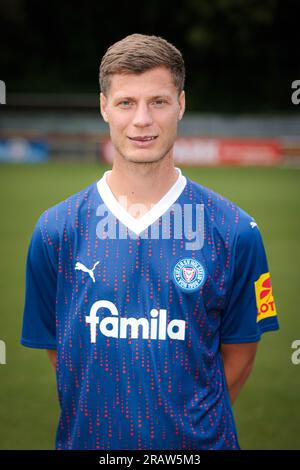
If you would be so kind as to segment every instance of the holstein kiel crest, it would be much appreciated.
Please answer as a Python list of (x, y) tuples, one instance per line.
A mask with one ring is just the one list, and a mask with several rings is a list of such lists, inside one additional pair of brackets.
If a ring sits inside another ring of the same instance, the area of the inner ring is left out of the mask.
[(173, 276), (176, 283), (179, 287), (188, 292), (195, 291), (203, 285), (205, 281), (205, 270), (202, 264), (198, 260), (190, 258), (184, 258), (177, 262), (174, 268), (173, 272)]

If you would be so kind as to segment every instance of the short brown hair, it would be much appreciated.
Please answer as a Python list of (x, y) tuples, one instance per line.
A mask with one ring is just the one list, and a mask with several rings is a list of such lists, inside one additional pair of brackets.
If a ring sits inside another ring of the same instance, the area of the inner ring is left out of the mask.
[(173, 45), (161, 37), (138, 34), (132, 34), (117, 42), (110, 46), (101, 61), (99, 74), (100, 88), (103, 94), (106, 95), (108, 91), (110, 83), (110, 78), (113, 74), (126, 73), (140, 74), (144, 72), (160, 66), (163, 66), (170, 70), (174, 83), (179, 93), (183, 90), (185, 77), (185, 70), (184, 61), (180, 51)]

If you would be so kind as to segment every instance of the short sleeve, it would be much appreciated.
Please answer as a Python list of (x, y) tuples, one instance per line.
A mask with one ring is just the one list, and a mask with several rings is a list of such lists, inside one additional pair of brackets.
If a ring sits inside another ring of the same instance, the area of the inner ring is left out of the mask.
[(266, 254), (260, 232), (256, 223), (249, 216), (243, 217), (236, 238), (236, 243), (234, 253), (234, 262), (232, 274), (231, 290), (229, 296), (229, 300), (222, 314), (221, 327), (221, 343), (231, 343), (256, 342), (260, 340), (261, 334), (265, 332), (279, 329), (279, 325), (277, 315)]
[(56, 322), (55, 318), (56, 302), (57, 271), (53, 257), (49, 252), (51, 246), (47, 244), (46, 238), (43, 232), (43, 216), (41, 216), (35, 227), (29, 246), (26, 261), (26, 275), (25, 300), (21, 340), (21, 344), (25, 346), (35, 348), (56, 349)]

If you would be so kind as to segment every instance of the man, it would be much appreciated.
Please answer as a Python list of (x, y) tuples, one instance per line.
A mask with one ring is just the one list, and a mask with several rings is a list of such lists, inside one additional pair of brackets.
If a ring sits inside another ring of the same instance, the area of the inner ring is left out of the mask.
[(258, 342), (265, 331), (279, 329), (265, 252), (259, 230), (253, 219), (236, 205), (210, 190), (184, 177), (174, 165), (173, 150), (178, 124), (185, 110), (184, 79), (184, 63), (180, 51), (160, 37), (133, 34), (111, 46), (103, 57), (100, 68), (101, 114), (109, 126), (114, 152), (113, 168), (92, 185), (44, 212), (39, 219), (33, 234), (27, 257), (26, 298), (21, 343), (26, 346), (47, 349), (56, 371), (61, 414), (56, 439), (56, 449), (239, 449), (232, 407), (252, 369)]

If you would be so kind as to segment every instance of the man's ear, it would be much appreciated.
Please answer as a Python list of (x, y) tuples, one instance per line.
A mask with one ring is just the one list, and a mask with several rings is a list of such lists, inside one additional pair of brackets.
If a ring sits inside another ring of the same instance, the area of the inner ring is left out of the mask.
[(183, 89), (179, 96), (179, 109), (178, 120), (181, 120), (185, 111), (185, 92)]
[(104, 94), (101, 91), (100, 96), (100, 111), (102, 116), (104, 120), (104, 121), (108, 123), (108, 118), (106, 110), (107, 100)]

